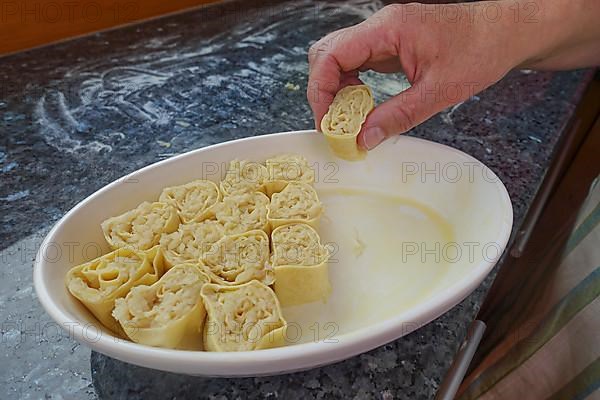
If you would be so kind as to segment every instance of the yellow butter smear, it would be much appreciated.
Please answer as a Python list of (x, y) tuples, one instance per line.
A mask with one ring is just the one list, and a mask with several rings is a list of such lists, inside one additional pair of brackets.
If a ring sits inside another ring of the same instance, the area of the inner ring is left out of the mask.
[[(445, 218), (432, 208), (416, 200), (387, 193), (373, 190), (353, 188), (324, 188), (318, 190), (322, 195), (333, 196), (349, 196), (374, 197), (382, 207), (359, 211), (362, 213), (368, 213), (374, 219), (384, 220), (390, 217), (386, 213), (389, 207), (401, 207), (403, 206), (415, 209), (423, 214), (438, 228), (443, 239), (447, 242), (452, 242), (455, 236), (452, 226)], [(355, 228), (354, 235), (354, 250), (357, 256), (363, 253), (366, 246), (361, 237), (361, 233)], [(402, 225), (397, 227), (402, 230)], [(393, 234), (393, 232), (388, 233)]]
[[(443, 247), (456, 241), (457, 227), (441, 212), (423, 201), (401, 195), (393, 192), (394, 188), (369, 188), (348, 186), (338, 187), (324, 185), (317, 188), (325, 209), (319, 233), (323, 244), (330, 250), (329, 269), (332, 291), (326, 303), (317, 302), (292, 306), (283, 306), (286, 319), (300, 326), (303, 334), (298, 343), (313, 342), (315, 335), (322, 339), (355, 331), (399, 315), (435, 295), (447, 282), (459, 277), (464, 261), (454, 268), (453, 261), (444, 256)], [(316, 324), (323, 329), (315, 333)], [(333, 320), (335, 325), (326, 325)]]

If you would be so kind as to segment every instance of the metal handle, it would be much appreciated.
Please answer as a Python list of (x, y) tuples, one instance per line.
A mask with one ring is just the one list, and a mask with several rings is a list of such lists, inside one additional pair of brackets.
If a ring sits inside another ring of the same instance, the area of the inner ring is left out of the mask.
[(477, 348), (482, 338), (486, 328), (486, 324), (480, 320), (474, 320), (469, 329), (466, 339), (462, 344), (449, 370), (443, 380), (435, 396), (435, 400), (453, 400), (466, 373)]
[[(517, 258), (521, 257), (535, 227), (552, 193), (565, 171), (571, 161), (575, 151), (581, 143), (582, 139), (577, 133), (580, 127), (582, 122), (580, 118), (576, 118), (572, 124), (570, 129), (562, 136), (557, 145), (555, 152), (558, 153), (552, 161), (547, 171), (541, 186), (538, 191), (522, 224), (520, 229), (516, 234), (514, 244), (511, 249), (510, 253), (512, 257)], [(565, 126), (570, 126), (568, 121)], [(561, 131), (565, 130), (564, 126)]]

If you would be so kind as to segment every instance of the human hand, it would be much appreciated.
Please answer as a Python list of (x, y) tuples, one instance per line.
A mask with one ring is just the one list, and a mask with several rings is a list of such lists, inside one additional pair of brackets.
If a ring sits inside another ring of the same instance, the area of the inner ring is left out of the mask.
[[(369, 115), (357, 139), (359, 146), (370, 150), (392, 135), (405, 132), (446, 108), (467, 99), (501, 79), (507, 72), (518, 65), (526, 67), (528, 62), (532, 65), (544, 67), (544, 53), (560, 59), (550, 50), (566, 43), (564, 29), (554, 29), (543, 22), (554, 22), (562, 4), (570, 10), (561, 12), (563, 17), (578, 14), (563, 0), (550, 3), (548, 7), (542, 7), (543, 0), (502, 0), (497, 1), (438, 5), (418, 4), (396, 4), (385, 7), (360, 24), (333, 32), (315, 43), (309, 51), (310, 72), (307, 93), (309, 103), (313, 111), (317, 128), (338, 90), (348, 85), (361, 84), (359, 72), (369, 70), (385, 73), (404, 71), (412, 87), (378, 105)], [(575, 0), (583, 3), (589, 0)]]

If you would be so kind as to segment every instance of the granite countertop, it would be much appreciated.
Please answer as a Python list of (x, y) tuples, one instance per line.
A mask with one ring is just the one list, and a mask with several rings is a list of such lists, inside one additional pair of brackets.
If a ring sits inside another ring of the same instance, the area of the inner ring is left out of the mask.
[[(71, 398), (229, 398), (432, 398), (492, 280), (492, 276), (459, 305), (426, 326), (398, 340), (367, 353), (330, 366), (283, 376), (225, 380), (182, 376), (128, 365), (91, 351), (71, 340), (42, 310), (32, 289), (32, 262), (40, 242), (53, 223), (78, 202), (110, 181), (155, 161), (210, 144), (247, 136), (312, 127), (312, 117), (305, 98), (307, 75), (306, 51), (310, 44), (329, 31), (361, 21), (383, 5), (379, 2), (355, 0), (336, 3), (305, 0), (297, 2), (230, 2), (10, 56), (0, 59), (0, 316), (2, 340), (0, 347), (0, 380), (4, 399)], [(553, 73), (514, 71), (492, 88), (436, 116), (409, 134), (457, 147), (486, 163), (506, 184), (514, 205), (515, 229), (519, 227), (548, 166), (558, 139), (592, 75), (587, 71)], [(403, 76), (365, 74), (379, 101), (407, 86)]]

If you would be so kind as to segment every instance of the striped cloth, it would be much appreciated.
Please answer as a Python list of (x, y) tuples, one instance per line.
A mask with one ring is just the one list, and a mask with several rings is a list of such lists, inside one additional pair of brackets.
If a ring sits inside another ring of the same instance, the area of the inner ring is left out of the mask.
[(475, 399), (496, 400), (588, 399), (600, 400), (600, 186), (597, 179), (576, 220), (574, 227), (558, 254), (552, 254), (555, 245), (551, 240), (547, 246), (547, 256), (539, 253), (536, 259), (529, 259), (529, 265), (522, 265), (513, 272), (511, 286), (499, 291), (501, 297), (491, 303), (491, 310), (483, 319), (492, 328), (480, 345), (470, 371), (460, 388), (457, 400)]

